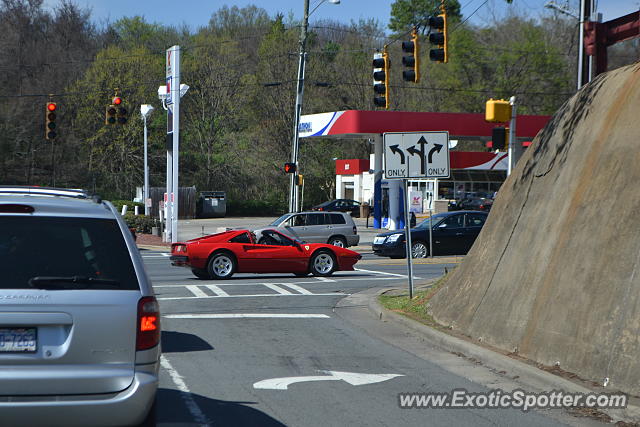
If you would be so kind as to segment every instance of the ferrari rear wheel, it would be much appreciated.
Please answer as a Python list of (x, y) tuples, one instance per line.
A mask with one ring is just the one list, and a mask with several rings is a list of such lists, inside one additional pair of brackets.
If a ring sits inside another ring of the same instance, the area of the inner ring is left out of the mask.
[(213, 279), (225, 279), (229, 278), (234, 274), (235, 270), (235, 259), (231, 255), (227, 253), (222, 252), (213, 255), (209, 261), (208, 266), (208, 272)]
[(334, 271), (336, 266), (335, 257), (330, 252), (326, 251), (321, 251), (315, 253), (312, 257), (310, 263), (310, 267), (311, 273), (315, 276), (330, 276)]
[(191, 270), (194, 275), (199, 279), (206, 280), (211, 279), (211, 277), (208, 272), (207, 270), (203, 269), (196, 268), (192, 268)]

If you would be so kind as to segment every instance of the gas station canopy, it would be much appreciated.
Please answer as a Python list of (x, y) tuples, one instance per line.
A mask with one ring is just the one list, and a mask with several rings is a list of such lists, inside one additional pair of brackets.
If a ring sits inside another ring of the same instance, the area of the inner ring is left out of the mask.
[[(444, 113), (422, 112), (346, 110), (342, 111), (305, 115), (301, 116), (299, 127), (299, 137), (363, 137), (390, 132), (440, 131), (447, 130), (452, 138), (461, 139), (472, 139), (491, 140), (492, 130), (497, 124), (485, 122), (485, 114), (473, 113)], [(531, 140), (547, 124), (551, 116), (517, 115), (516, 135), (518, 139)]]

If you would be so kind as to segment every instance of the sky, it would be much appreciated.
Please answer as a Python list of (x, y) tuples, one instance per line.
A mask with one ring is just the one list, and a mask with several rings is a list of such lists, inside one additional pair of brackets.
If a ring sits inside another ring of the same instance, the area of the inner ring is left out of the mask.
[[(207, 25), (212, 14), (224, 5), (242, 7), (253, 5), (263, 8), (272, 16), (281, 12), (287, 17), (291, 12), (296, 20), (302, 19), (304, 0), (165, 0), (73, 0), (76, 4), (91, 9), (93, 19), (97, 24), (115, 21), (122, 17), (139, 15), (144, 16), (147, 21), (176, 26), (186, 24), (193, 30)], [(337, 5), (325, 0), (310, 0), (310, 10), (320, 4), (310, 17), (310, 24), (319, 19), (331, 19), (348, 24), (353, 20), (376, 18), (386, 29), (393, 0), (343, 0)], [(532, 17), (537, 17), (544, 13), (551, 13), (544, 6), (549, 0), (514, 0), (511, 6), (503, 0), (460, 0), (463, 17), (471, 15), (470, 22), (481, 24), (504, 14), (511, 9), (521, 14), (525, 13)], [(603, 20), (607, 21), (640, 9), (640, 0), (596, 0), (597, 10), (603, 14)], [(580, 0), (554, 0), (556, 4), (563, 5), (568, 3), (569, 9), (578, 14)], [(58, 3), (58, 0), (45, 0), (45, 5), (51, 7)]]

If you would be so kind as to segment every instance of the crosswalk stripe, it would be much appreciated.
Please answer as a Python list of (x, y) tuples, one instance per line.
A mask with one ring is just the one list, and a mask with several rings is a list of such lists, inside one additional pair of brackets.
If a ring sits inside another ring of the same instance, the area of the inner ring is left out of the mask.
[(286, 283), (282, 283), (281, 285), (285, 286), (294, 290), (304, 295), (312, 295), (314, 294), (310, 292), (304, 288), (300, 286), (294, 284)]
[(330, 316), (323, 314), (316, 314), (294, 313), (290, 314), (282, 313), (223, 313), (219, 314), (190, 314), (166, 315), (163, 317), (175, 319), (222, 319), (245, 318), (255, 318), (259, 319), (270, 318), (312, 318), (329, 319)]
[(230, 295), (223, 290), (217, 285), (213, 285), (209, 284), (211, 285), (204, 285), (208, 288), (218, 296), (224, 297), (227, 296), (227, 297)]
[(268, 283), (263, 283), (261, 284), (275, 291), (279, 294), (284, 295), (293, 295), (291, 292), (278, 286), (274, 284)]
[(186, 287), (194, 296), (199, 297), (205, 297), (208, 295), (202, 291), (197, 285), (186, 285)]

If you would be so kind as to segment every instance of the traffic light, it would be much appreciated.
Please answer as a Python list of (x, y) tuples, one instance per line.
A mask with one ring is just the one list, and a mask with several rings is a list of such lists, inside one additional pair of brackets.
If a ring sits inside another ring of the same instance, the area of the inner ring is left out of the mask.
[(403, 71), (403, 80), (418, 83), (420, 78), (419, 69), (419, 45), (417, 29), (414, 27), (412, 34), (412, 41), (402, 42), (402, 50), (410, 55), (403, 56), (402, 61), (403, 65), (410, 69)]
[(295, 163), (285, 163), (284, 165), (284, 169), (285, 173), (295, 173), (297, 168)]
[(111, 125), (115, 124), (117, 120), (116, 119), (117, 111), (115, 105), (109, 105), (106, 107), (105, 114), (105, 124), (110, 125)]
[(116, 112), (116, 120), (118, 124), (122, 125), (126, 124), (128, 119), (127, 115), (128, 113), (126, 109), (122, 104), (122, 98), (115, 96), (112, 101), (114, 106), (115, 106)]
[[(430, 49), (429, 57), (432, 61), (436, 61), (442, 63), (448, 63), (447, 30), (447, 17), (446, 10), (442, 4), (441, 9), (441, 14), (436, 16), (430, 16), (428, 22), (431, 29), (429, 36), (429, 41), (438, 47)], [(434, 34), (433, 30), (438, 30)]]
[(298, 174), (297, 177), (297, 184), (298, 186), (302, 186), (304, 182), (304, 179), (302, 174)]
[(45, 140), (52, 140), (56, 138), (57, 134), (56, 128), (57, 128), (56, 122), (57, 114), (56, 116), (57, 104), (54, 102), (49, 102), (46, 104), (45, 119)]
[(504, 150), (508, 146), (508, 142), (507, 129), (504, 127), (497, 127), (492, 129), (492, 148), (498, 150)]
[(491, 99), (486, 102), (485, 117), (485, 121), (489, 122), (493, 122), (502, 123), (510, 121), (512, 113), (512, 108), (510, 102), (506, 100), (495, 100)]
[(373, 86), (375, 95), (374, 98), (374, 106), (389, 109), (389, 103), (388, 91), (389, 87), (389, 75), (390, 61), (385, 47), (382, 53), (375, 53), (374, 58), (372, 63), (373, 67)]

